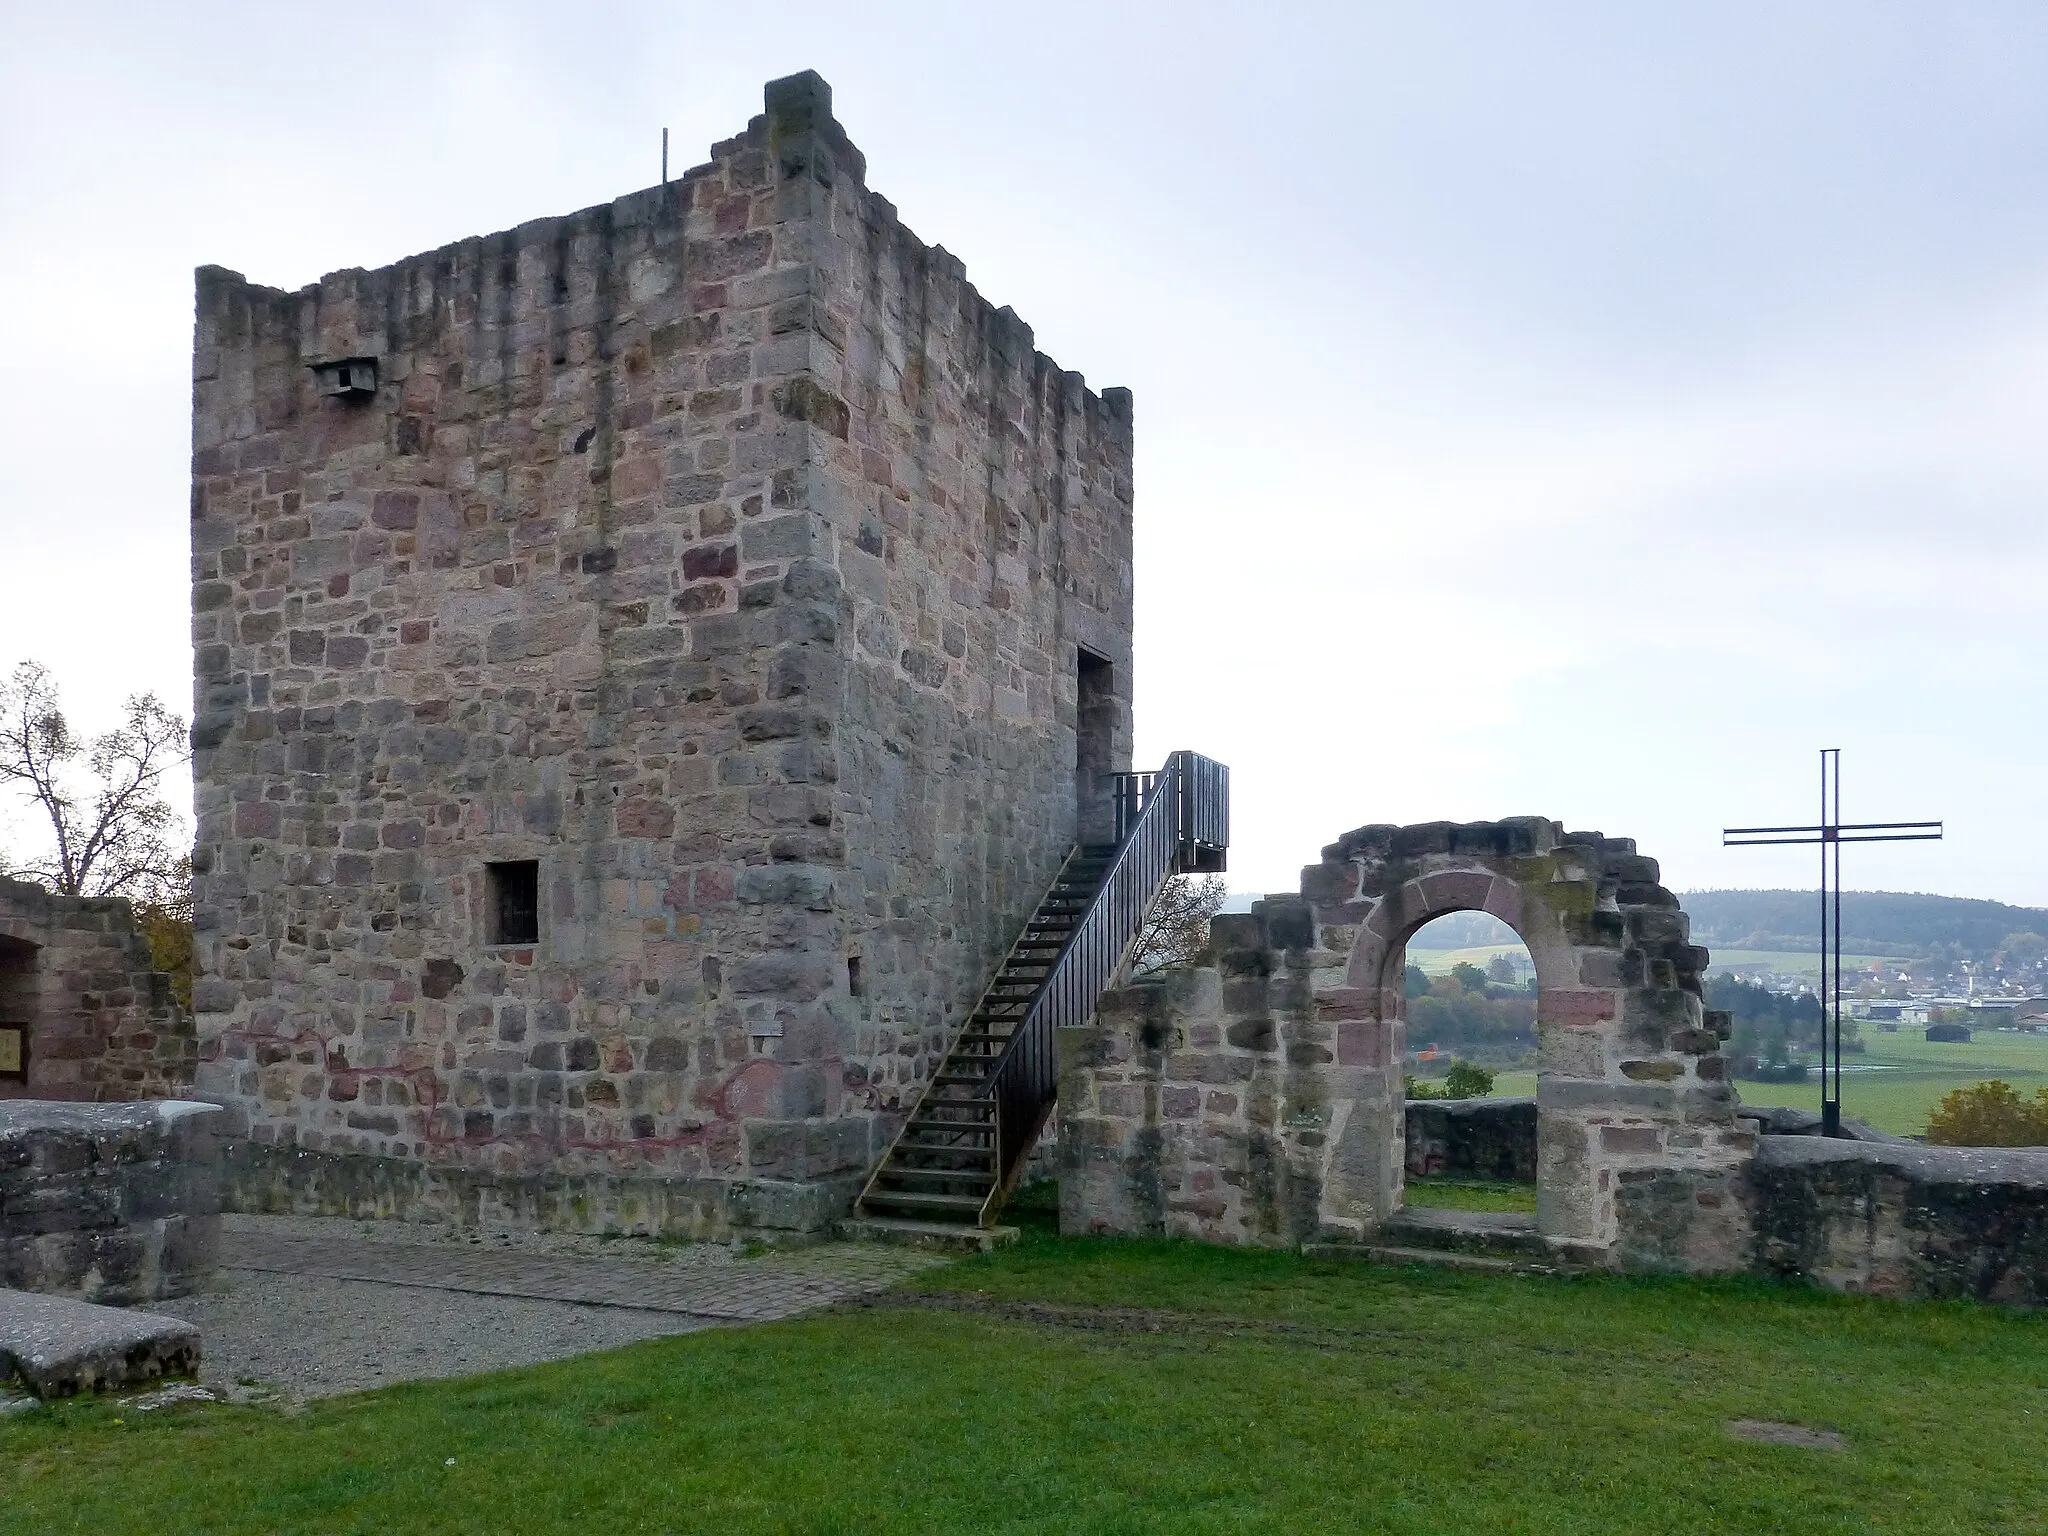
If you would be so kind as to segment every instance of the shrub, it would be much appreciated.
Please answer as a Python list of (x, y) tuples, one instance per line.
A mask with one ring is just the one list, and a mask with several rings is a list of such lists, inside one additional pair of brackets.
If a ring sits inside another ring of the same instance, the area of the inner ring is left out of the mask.
[(1486, 1096), (1492, 1092), (1495, 1073), (1472, 1063), (1454, 1060), (1442, 1084), (1422, 1082), (1411, 1074), (1403, 1074), (1405, 1098), (1419, 1100), (1457, 1100)]
[(1929, 1118), (1927, 1141), (1935, 1145), (1987, 1147), (2048, 1146), (2048, 1087), (2038, 1088), (2031, 1100), (2023, 1097), (2009, 1084), (2001, 1080), (1989, 1080), (1947, 1093)]
[(1447, 1075), (1441, 1096), (1448, 1099), (1462, 1099), (1488, 1096), (1492, 1092), (1494, 1073), (1469, 1062), (1455, 1061)]
[(194, 936), (192, 919), (167, 906), (151, 903), (137, 906), (135, 915), (151, 949), (153, 969), (168, 974), (173, 993), (179, 1003), (189, 1012), (193, 1006)]

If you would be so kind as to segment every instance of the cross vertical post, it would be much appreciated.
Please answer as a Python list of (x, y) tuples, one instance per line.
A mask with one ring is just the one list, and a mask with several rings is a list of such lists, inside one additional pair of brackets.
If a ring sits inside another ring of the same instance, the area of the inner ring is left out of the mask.
[(1942, 821), (1849, 824), (1841, 821), (1840, 748), (1820, 749), (1821, 815), (1818, 825), (1724, 828), (1724, 846), (1754, 846), (1780, 844), (1818, 844), (1820, 848), (1820, 965), (1819, 988), (1822, 1011), (1822, 1131), (1825, 1136), (1841, 1136), (1843, 992), (1841, 906), (1841, 845), (1845, 842), (1939, 840), (1943, 835)]

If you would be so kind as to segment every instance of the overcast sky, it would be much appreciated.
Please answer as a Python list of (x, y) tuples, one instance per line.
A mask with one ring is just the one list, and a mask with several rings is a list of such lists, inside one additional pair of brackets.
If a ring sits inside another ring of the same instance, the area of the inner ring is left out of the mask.
[(1324, 843), (1359, 823), (1540, 814), (1635, 837), (1677, 887), (1812, 883), (1810, 855), (1720, 849), (1721, 825), (1812, 819), (1818, 746), (1844, 746), (1848, 819), (1947, 817), (1946, 843), (1851, 851), (1847, 883), (2048, 904), (2048, 531), (2048, 5), (1965, 4), (1133, 6), (669, 5), (0, 4), (0, 281), (12, 322), (0, 383), (0, 515), (8, 541), (0, 664), (32, 655), (55, 667), (85, 724), (147, 687), (189, 709), (186, 554), (191, 269), (212, 261), (281, 287), (607, 200), (656, 180), (662, 125), (678, 172), (757, 113), (765, 79), (815, 67), (881, 191), (920, 235), (959, 254), (982, 294), (1019, 311), (1060, 364), (1135, 392), (1138, 429), (1138, 737), (1141, 762), (1188, 745), (1234, 767), (1233, 887), (1288, 890)]

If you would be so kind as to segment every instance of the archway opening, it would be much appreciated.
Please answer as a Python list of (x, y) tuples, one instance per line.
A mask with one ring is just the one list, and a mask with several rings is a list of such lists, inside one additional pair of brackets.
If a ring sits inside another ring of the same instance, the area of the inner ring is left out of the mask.
[(33, 943), (0, 935), (0, 1089), (21, 1087), (28, 1079), (31, 1027), (37, 1012), (37, 969), (38, 947)]
[(1537, 1202), (1536, 1093), (1538, 983), (1532, 956), (1512, 927), (1484, 911), (1462, 911), (1435, 918), (1408, 937), (1403, 968), (1404, 1044), (1401, 1063), (1406, 1101), (1404, 1204), (1410, 1208), (1534, 1214)]

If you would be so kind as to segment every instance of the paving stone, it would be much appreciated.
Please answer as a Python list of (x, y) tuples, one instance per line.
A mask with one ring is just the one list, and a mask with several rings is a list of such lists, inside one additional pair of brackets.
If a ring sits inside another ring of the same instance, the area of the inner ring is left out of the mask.
[(191, 1325), (177, 1318), (106, 1307), (69, 1298), (0, 1289), (0, 1374), (17, 1375), (41, 1398), (60, 1397), (195, 1371), (200, 1359), (200, 1335)]
[(830, 1243), (716, 1266), (559, 1256), (500, 1250), (449, 1248), (350, 1236), (318, 1237), (276, 1235), (243, 1228), (224, 1235), (224, 1266), (235, 1269), (674, 1313), (733, 1321), (770, 1321), (884, 1290), (944, 1257), (909, 1249)]

